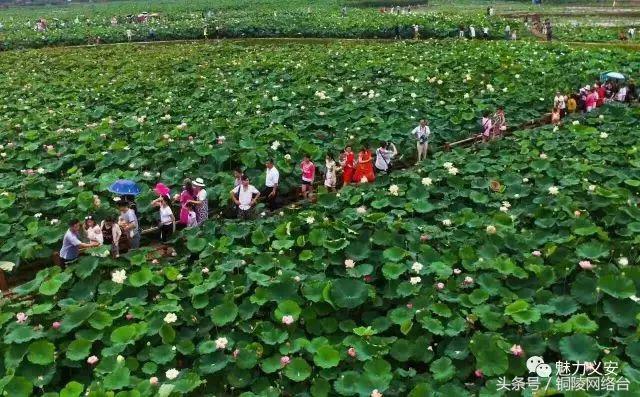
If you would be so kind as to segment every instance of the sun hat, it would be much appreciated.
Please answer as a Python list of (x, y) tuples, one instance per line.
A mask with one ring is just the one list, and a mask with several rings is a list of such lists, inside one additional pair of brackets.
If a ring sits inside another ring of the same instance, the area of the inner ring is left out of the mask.
[(167, 196), (170, 194), (170, 190), (165, 184), (161, 183), (157, 183), (154, 189), (155, 192), (160, 196)]
[(193, 186), (202, 187), (206, 186), (202, 178), (196, 178), (192, 183)]

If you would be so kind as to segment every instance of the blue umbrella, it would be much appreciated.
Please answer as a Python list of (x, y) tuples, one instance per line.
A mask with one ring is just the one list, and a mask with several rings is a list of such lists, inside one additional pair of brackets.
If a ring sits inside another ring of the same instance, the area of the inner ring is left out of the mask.
[(131, 195), (135, 196), (141, 193), (141, 189), (136, 183), (130, 180), (118, 180), (110, 186), (108, 190), (113, 193), (120, 195)]

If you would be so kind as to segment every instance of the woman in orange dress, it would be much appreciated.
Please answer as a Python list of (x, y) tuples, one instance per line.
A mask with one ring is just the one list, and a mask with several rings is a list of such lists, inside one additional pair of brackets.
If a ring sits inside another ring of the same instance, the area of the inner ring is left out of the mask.
[(375, 180), (375, 176), (373, 168), (373, 160), (371, 152), (365, 143), (362, 148), (358, 155), (358, 160), (353, 178), (354, 182), (359, 183), (373, 182)]
[(350, 146), (346, 146), (344, 151), (341, 156), (341, 165), (343, 169), (343, 186), (350, 184), (352, 182), (355, 166), (355, 156)]

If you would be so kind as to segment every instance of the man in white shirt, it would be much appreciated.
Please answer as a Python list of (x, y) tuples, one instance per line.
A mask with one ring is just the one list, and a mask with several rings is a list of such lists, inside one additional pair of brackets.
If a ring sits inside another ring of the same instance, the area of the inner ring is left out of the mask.
[(238, 218), (244, 220), (251, 219), (252, 215), (252, 209), (260, 196), (260, 192), (252, 185), (249, 184), (249, 178), (244, 174), (241, 178), (241, 184), (230, 191), (231, 198), (238, 208)]
[(417, 164), (421, 161), (423, 157), (426, 159), (428, 151), (428, 145), (431, 134), (427, 119), (421, 119), (419, 125), (412, 130), (412, 134), (415, 138), (417, 143), (417, 152), (418, 150)]
[(268, 159), (265, 164), (266, 168), (265, 188), (262, 190), (261, 195), (265, 197), (268, 208), (273, 211), (276, 207), (276, 200), (278, 192), (279, 176), (279, 172), (274, 165), (273, 159)]
[(564, 117), (566, 113), (566, 102), (567, 98), (563, 95), (562, 95), (560, 91), (557, 91), (556, 95), (554, 98), (554, 107), (560, 110), (561, 117)]

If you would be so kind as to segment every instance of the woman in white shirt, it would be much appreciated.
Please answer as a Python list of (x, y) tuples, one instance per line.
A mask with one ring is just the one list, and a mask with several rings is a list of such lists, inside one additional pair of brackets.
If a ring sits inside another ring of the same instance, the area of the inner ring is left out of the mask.
[(85, 217), (84, 228), (87, 238), (91, 242), (98, 242), (101, 246), (104, 242), (101, 227), (97, 224), (92, 216)]
[(160, 223), (159, 226), (160, 234), (160, 238), (163, 243), (167, 242), (172, 233), (175, 232), (175, 218), (170, 206), (170, 200), (168, 196), (160, 196), (158, 199), (154, 200), (153, 205), (159, 206)]
[(375, 166), (379, 173), (386, 173), (389, 169), (392, 158), (396, 156), (398, 152), (394, 144), (389, 142), (383, 142), (380, 146), (376, 151), (376, 155)]
[(339, 168), (336, 163), (335, 159), (331, 153), (327, 153), (325, 160), (325, 166), (326, 168), (324, 186), (330, 191), (335, 191), (336, 189), (337, 178), (336, 173)]

